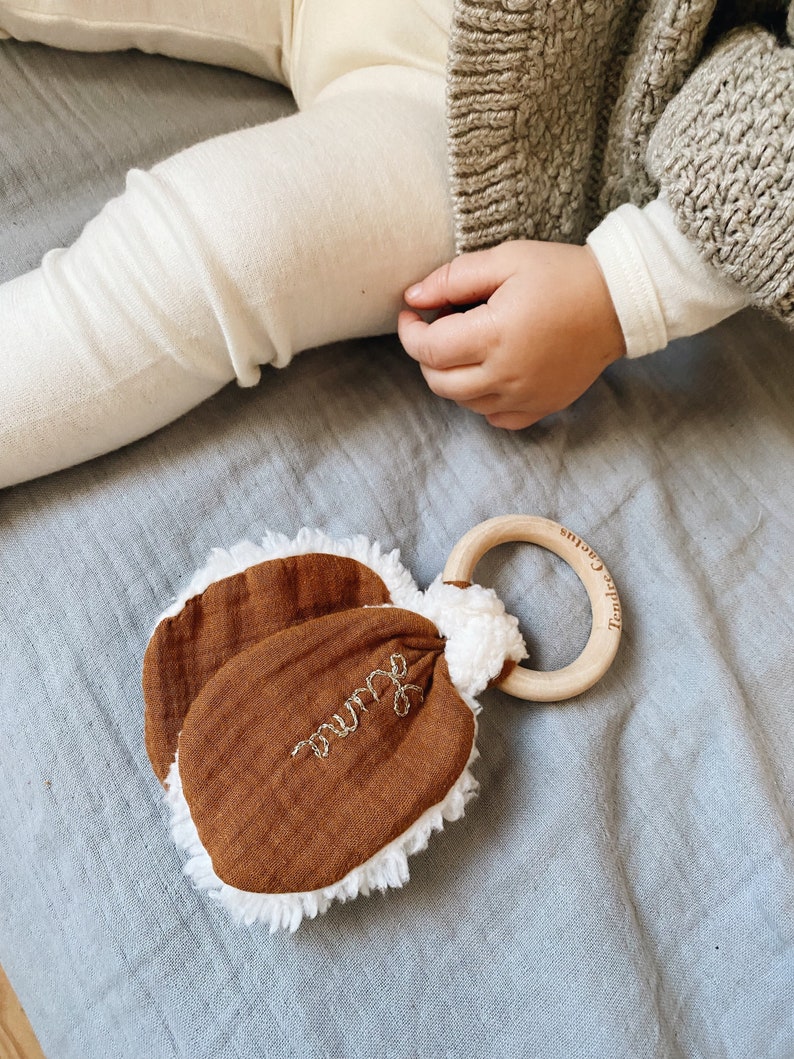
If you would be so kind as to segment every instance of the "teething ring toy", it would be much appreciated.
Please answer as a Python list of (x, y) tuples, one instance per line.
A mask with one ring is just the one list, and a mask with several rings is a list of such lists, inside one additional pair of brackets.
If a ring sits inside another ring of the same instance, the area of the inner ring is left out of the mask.
[[(476, 743), (480, 693), (493, 684), (519, 698), (546, 701), (569, 698), (594, 685), (615, 657), (621, 630), (620, 602), (612, 578), (598, 555), (572, 531), (544, 518), (515, 515), (485, 521), (465, 535), (453, 550), (443, 572), (422, 592), (398, 557), (363, 537), (334, 539), (317, 530), (302, 529), (293, 540), (275, 533), (213, 552), (156, 624), (143, 659), (146, 747), (155, 774), (165, 786), (173, 840), (186, 855), (184, 869), (198, 888), (209, 891), (237, 920), (291, 930), (339, 901), (404, 884), (409, 878), (408, 857), (426, 847), (431, 835), (462, 815), (479, 786), (471, 768), (479, 755)], [(549, 549), (571, 565), (586, 587), (594, 614), (588, 643), (577, 661), (556, 672), (534, 672), (518, 665), (528, 654), (517, 622), (491, 588), (470, 582), (476, 563), (489, 549), (508, 541), (528, 541)]]
[(442, 575), (445, 582), (470, 584), (476, 564), (489, 551), (502, 543), (523, 542), (536, 544), (556, 554), (572, 567), (587, 591), (592, 611), (592, 629), (585, 648), (576, 660), (560, 670), (543, 672), (516, 665), (496, 686), (511, 696), (531, 701), (557, 701), (574, 697), (594, 685), (605, 673), (613, 661), (619, 644), (622, 626), (620, 601), (613, 581), (603, 561), (581, 538), (561, 525), (545, 518), (522, 515), (509, 515), (490, 519), (476, 526), (465, 535), (452, 550)]

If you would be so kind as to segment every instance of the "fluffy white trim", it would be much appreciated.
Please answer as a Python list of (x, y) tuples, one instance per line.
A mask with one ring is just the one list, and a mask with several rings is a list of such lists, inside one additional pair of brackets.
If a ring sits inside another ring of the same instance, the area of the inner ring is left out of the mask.
[[(244, 541), (227, 550), (214, 548), (208, 560), (157, 622), (180, 613), (189, 599), (203, 592), (209, 585), (265, 561), (303, 554), (318, 553), (345, 556), (359, 561), (374, 570), (387, 585), (394, 606), (415, 611), (432, 621), (446, 640), (445, 653), (452, 682), (476, 717), (480, 708), (474, 696), (483, 690), (499, 673), (508, 659), (518, 662), (528, 655), (515, 618), (508, 614), (493, 590), (476, 585), (463, 589), (443, 584), (439, 576), (423, 594), (400, 561), (397, 549), (384, 555), (379, 545), (361, 536), (336, 541), (318, 530), (302, 529), (294, 540), (278, 533), (268, 533), (260, 544)], [(441, 802), (430, 808), (404, 833), (334, 885), (313, 892), (290, 894), (261, 894), (244, 892), (226, 884), (215, 874), (210, 857), (201, 842), (182, 790), (177, 756), (167, 778), (166, 800), (171, 814), (171, 832), (176, 845), (190, 855), (184, 869), (197, 887), (208, 891), (241, 923), (268, 922), (272, 933), (279, 928), (294, 931), (304, 917), (312, 918), (327, 909), (333, 900), (348, 900), (358, 895), (403, 885), (409, 878), (407, 857), (426, 848), (430, 834), (443, 829), (444, 821), (462, 818), (466, 802), (476, 794), (479, 786), (469, 770), (478, 755), (474, 745), (465, 769)]]
[(204, 890), (226, 908), (236, 922), (250, 925), (256, 922), (268, 923), (271, 934), (282, 928), (294, 933), (304, 918), (313, 918), (326, 911), (333, 900), (348, 901), (360, 895), (367, 896), (374, 890), (402, 887), (409, 879), (408, 857), (425, 849), (432, 833), (443, 830), (444, 822), (460, 819), (464, 815), (466, 803), (478, 793), (479, 785), (469, 769), (479, 755), (475, 744), (463, 772), (441, 802), (427, 810), (403, 833), (336, 883), (314, 891), (280, 894), (247, 892), (224, 883), (215, 873), (210, 856), (201, 841), (183, 793), (177, 755), (168, 774), (165, 800), (171, 813), (171, 834), (176, 846), (189, 854), (184, 870), (198, 889)]
[(362, 535), (336, 540), (318, 530), (303, 528), (293, 540), (280, 533), (268, 532), (258, 544), (248, 541), (242, 541), (227, 550), (218, 548), (212, 550), (205, 565), (196, 572), (187, 586), (176, 598), (173, 604), (158, 618), (158, 622), (180, 612), (190, 598), (200, 594), (211, 584), (265, 561), (299, 555), (316, 553), (336, 555), (354, 559), (370, 567), (383, 579), (396, 605), (416, 610), (416, 602), (421, 593), (409, 573), (400, 562), (398, 549), (384, 555), (378, 542), (372, 543)]
[(473, 697), (485, 689), (491, 681), (498, 676), (507, 660), (518, 662), (526, 658), (528, 654), (515, 617), (506, 613), (504, 605), (492, 589), (474, 584), (464, 589), (443, 582), (440, 575), (421, 596), (415, 609), (432, 621), (446, 640), (445, 655), (452, 682), (460, 692)]

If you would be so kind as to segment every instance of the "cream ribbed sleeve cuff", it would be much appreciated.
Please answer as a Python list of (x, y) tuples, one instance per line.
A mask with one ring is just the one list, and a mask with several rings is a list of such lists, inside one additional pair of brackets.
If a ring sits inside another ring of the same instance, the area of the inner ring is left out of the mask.
[(625, 338), (628, 357), (638, 357), (663, 348), (672, 340), (705, 330), (749, 304), (749, 293), (733, 281), (724, 277), (700, 256), (692, 243), (677, 229), (670, 206), (660, 196), (642, 209), (627, 203), (608, 214), (587, 239), (605, 277)]

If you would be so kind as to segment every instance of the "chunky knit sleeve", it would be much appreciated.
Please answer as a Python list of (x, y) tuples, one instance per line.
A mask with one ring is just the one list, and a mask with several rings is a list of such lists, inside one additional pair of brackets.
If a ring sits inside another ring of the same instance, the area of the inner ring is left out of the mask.
[[(671, 206), (679, 228), (718, 271), (747, 289), (752, 304), (765, 308), (794, 327), (794, 47), (781, 45), (773, 35), (755, 25), (731, 32), (697, 68), (665, 110), (651, 135), (647, 157), (648, 169)], [(794, 7), (788, 19), (789, 34), (794, 34)]]

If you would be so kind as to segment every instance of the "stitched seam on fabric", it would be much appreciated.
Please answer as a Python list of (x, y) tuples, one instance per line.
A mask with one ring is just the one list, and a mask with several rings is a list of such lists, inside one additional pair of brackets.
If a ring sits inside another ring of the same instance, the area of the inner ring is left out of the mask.
[(72, 25), (90, 28), (100, 27), (109, 29), (150, 30), (164, 30), (177, 32), (193, 39), (237, 44), (245, 46), (249, 50), (253, 50), (251, 40), (244, 35), (234, 36), (192, 29), (178, 24), (166, 23), (155, 20), (151, 22), (144, 21), (104, 20), (99, 21), (80, 17), (64, 12), (50, 12), (44, 13), (23, 7), (7, 7), (3, 9), (8, 14), (29, 18), (34, 21), (44, 24), (65, 20)]

